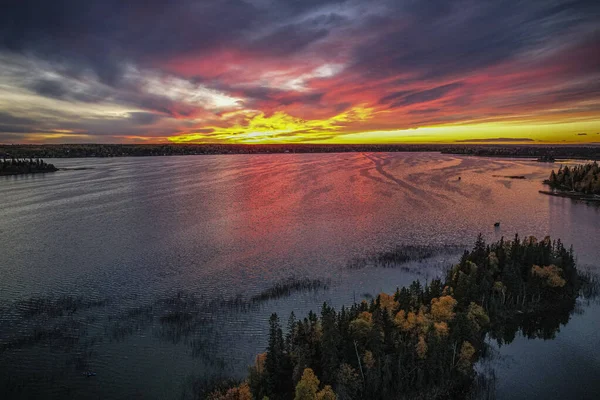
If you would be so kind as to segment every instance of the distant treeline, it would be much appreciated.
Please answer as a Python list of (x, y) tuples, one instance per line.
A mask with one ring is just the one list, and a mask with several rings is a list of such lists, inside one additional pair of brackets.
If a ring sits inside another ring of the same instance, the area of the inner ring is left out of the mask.
[(553, 169), (549, 178), (543, 182), (555, 189), (561, 190), (574, 191), (589, 194), (600, 194), (600, 168), (597, 162), (579, 165), (573, 167), (565, 166), (561, 166), (557, 174)]
[(465, 145), (463, 146), (451, 146), (440, 151), (445, 154), (455, 154), (477, 156), (500, 157), (531, 158), (540, 158), (550, 160), (557, 158), (568, 159), (577, 159), (600, 160), (600, 146), (557, 146), (545, 145), (541, 146), (527, 145)]
[(478, 145), (422, 144), (350, 144), (346, 145), (330, 144), (258, 144), (254, 145), (242, 144), (64, 144), (50, 145), (0, 145), (0, 156), (28, 158), (32, 157), (59, 158), (146, 156), (194, 155), (211, 154), (258, 154), (281, 153), (327, 153), (350, 152), (440, 152), (450, 154), (458, 154), (488, 156), (537, 157), (548, 154), (563, 158), (600, 159), (600, 146), (579, 147), (575, 146), (530, 146)]
[(53, 164), (49, 164), (39, 159), (21, 159), (15, 158), (7, 159), (5, 158), (0, 161), (0, 175), (10, 175), (34, 173), (38, 173), (53, 172), (58, 170)]
[(208, 395), (209, 399), (327, 399), (441, 399), (468, 398), (472, 395), (476, 374), (472, 365), (487, 351), (484, 340), (487, 334), (501, 343), (511, 342), (519, 330), (527, 337), (551, 338), (562, 324), (567, 322), (585, 277), (577, 273), (573, 251), (565, 249), (560, 240), (553, 241), (548, 237), (540, 241), (533, 237), (486, 244), (480, 235), (473, 249), (464, 253), (459, 263), (449, 270), (444, 280), (437, 279), (424, 286), (417, 281), (391, 295), (382, 293), (374, 299), (337, 311), (324, 303), (320, 316), (312, 312), (302, 320), (296, 320), (294, 313), (290, 316), (285, 335), (277, 314), (271, 316), (267, 352), (259, 355), (250, 370), (248, 379), (240, 385), (215, 391)]
[(161, 156), (184, 155), (221, 154), (258, 154), (281, 153), (324, 153), (347, 152), (373, 152), (440, 151), (443, 147), (439, 145), (357, 145), (281, 144), (258, 144), (254, 145), (242, 144), (65, 144), (61, 145), (0, 145), (0, 156), (4, 155), (15, 157), (41, 157), (64, 158), (139, 156)]

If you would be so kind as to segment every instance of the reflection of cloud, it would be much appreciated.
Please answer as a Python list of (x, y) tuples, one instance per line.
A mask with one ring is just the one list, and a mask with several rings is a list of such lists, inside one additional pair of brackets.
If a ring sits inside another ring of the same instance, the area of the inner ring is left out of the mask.
[(480, 143), (511, 142), (534, 142), (534, 140), (530, 138), (486, 138), (482, 139), (471, 139), (455, 140), (455, 142), (465, 143), (469, 142), (474, 143)]

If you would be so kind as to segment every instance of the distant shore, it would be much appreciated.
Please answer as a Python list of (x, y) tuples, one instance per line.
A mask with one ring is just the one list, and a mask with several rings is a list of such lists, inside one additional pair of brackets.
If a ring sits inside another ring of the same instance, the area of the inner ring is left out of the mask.
[(522, 145), (444, 144), (351, 144), (345, 145), (331, 144), (160, 144), (50, 144), (46, 145), (0, 145), (0, 157), (27, 158), (65, 158), (155, 156), (237, 154), (321, 153), (374, 152), (439, 152), (443, 154), (491, 157), (530, 158), (533, 160), (546, 156), (551, 156), (556, 159), (600, 160), (600, 146), (548, 145)]

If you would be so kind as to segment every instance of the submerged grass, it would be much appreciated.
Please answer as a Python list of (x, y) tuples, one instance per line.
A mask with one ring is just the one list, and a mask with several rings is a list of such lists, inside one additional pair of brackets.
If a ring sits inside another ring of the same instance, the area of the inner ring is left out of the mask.
[(589, 270), (585, 271), (578, 272), (580, 283), (581, 281), (580, 294), (581, 298), (585, 300), (598, 299), (600, 295), (600, 276)]
[(289, 296), (297, 292), (313, 292), (321, 289), (328, 290), (332, 282), (329, 279), (325, 280), (304, 278), (289, 278), (276, 283), (272, 286), (264, 290), (250, 299), (250, 303), (257, 303), (281, 298)]
[(107, 299), (95, 300), (86, 300), (81, 296), (76, 297), (70, 296), (62, 296), (57, 298), (51, 297), (35, 297), (17, 302), (15, 305), (17, 311), (24, 317), (29, 318), (41, 315), (45, 315), (49, 317), (60, 317), (66, 314), (73, 314), (79, 310), (89, 309), (95, 307), (104, 307), (107, 303)]
[(392, 250), (378, 253), (362, 258), (356, 258), (350, 261), (346, 266), (350, 269), (361, 269), (367, 267), (377, 267), (392, 268), (401, 267), (405, 264), (415, 261), (421, 261), (442, 255), (448, 255), (462, 253), (468, 246), (464, 245), (444, 245), (440, 246), (422, 245), (403, 245), (397, 247)]

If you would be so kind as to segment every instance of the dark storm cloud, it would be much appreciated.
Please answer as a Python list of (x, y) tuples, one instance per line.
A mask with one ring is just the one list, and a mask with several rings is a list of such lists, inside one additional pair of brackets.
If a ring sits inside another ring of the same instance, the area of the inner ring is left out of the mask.
[(577, 133), (578, 136), (587, 136), (587, 133)]
[[(517, 4), (513, 1), (484, 2), (469, 0), (452, 2), (439, 0), (419, 1), (412, 0), (402, 1), (380, 0), (369, 4), (384, 11), (370, 17), (358, 15), (351, 20), (331, 12), (300, 20), (296, 17), (329, 6), (351, 6), (357, 3), (334, 0), (328, 1), (311, 1), (177, 0), (170, 1), (152, 0), (88, 0), (10, 0), (0, 14), (0, 49), (33, 54), (64, 65), (64, 70), (74, 75), (93, 70), (104, 84), (119, 84), (126, 63), (151, 64), (176, 56), (192, 55), (197, 56), (215, 49), (236, 48), (280, 56), (300, 51), (310, 44), (323, 39), (340, 26), (352, 27), (353, 36), (346, 39), (363, 43), (353, 50), (353, 65), (367, 76), (395, 74), (401, 71), (414, 71), (422, 77), (429, 78), (469, 71), (507, 60), (535, 44), (542, 43), (549, 37), (599, 13), (599, 1), (563, 1), (549, 8), (547, 1), (533, 1)], [(48, 86), (42, 89), (57, 91), (61, 88)]]
[(252, 48), (259, 52), (265, 52), (272, 55), (282, 56), (298, 52), (313, 43), (328, 36), (331, 31), (346, 21), (346, 19), (336, 14), (328, 14), (309, 19), (298, 23), (294, 23), (282, 26), (252, 43)]
[(509, 60), (529, 49), (545, 44), (548, 39), (575, 26), (600, 15), (600, 2), (584, 1), (567, 1), (556, 7), (548, 8), (548, 2), (532, 0), (528, 2), (502, 1), (484, 2), (471, 0), (453, 1), (422, 1), (390, 2), (387, 15), (374, 17), (365, 25), (365, 31), (380, 31), (381, 35), (376, 35), (354, 50), (354, 68), (374, 76), (386, 76), (409, 71), (415, 73), (417, 78), (428, 79), (462, 74)]
[(25, 117), (16, 116), (12, 114), (2, 111), (0, 111), (0, 124), (5, 125), (3, 126), (14, 125), (24, 125), (31, 124), (35, 123), (35, 120)]
[(0, 133), (30, 133), (32, 130), (32, 128), (29, 128), (21, 126), (8, 125), (0, 124)]
[(88, 103), (95, 103), (103, 101), (110, 96), (110, 91), (102, 88), (98, 85), (87, 85), (83, 88), (78, 88), (74, 87), (72, 82), (68, 83), (60, 80), (40, 79), (36, 79), (25, 87), (42, 96), (67, 101), (76, 101)]
[(162, 56), (205, 50), (228, 43), (241, 35), (244, 30), (251, 28), (260, 17), (258, 11), (250, 4), (241, 0), (206, 0), (199, 2), (188, 0), (163, 1), (155, 0), (134, 0), (125, 2), (120, 0), (60, 0), (56, 1), (38, 0), (15, 0), (0, 13), (0, 35), (2, 48), (14, 51), (32, 52), (57, 62), (66, 62), (76, 74), (83, 68), (92, 69), (104, 83), (116, 84), (123, 73), (123, 61), (141, 61)]
[(442, 97), (451, 91), (462, 86), (463, 84), (457, 81), (456, 83), (448, 84), (425, 90), (419, 91), (401, 91), (386, 96), (380, 99), (380, 104), (387, 104), (391, 103), (389, 108), (393, 108), (432, 101)]
[(162, 116), (153, 113), (145, 112), (129, 112), (129, 118), (133, 123), (141, 125), (147, 125), (152, 124), (156, 122), (162, 118)]
[[(196, 55), (216, 49), (254, 47), (265, 53), (279, 54), (293, 52), (327, 35), (329, 26), (338, 20), (335, 16), (314, 18), (297, 24), (291, 22), (281, 27), (276, 27), (287, 19), (292, 19), (299, 13), (337, 1), (322, 2), (312, 1), (277, 1), (266, 4), (241, 0), (175, 0), (171, 1), (151, 0), (91, 0), (87, 1), (73, 0), (9, 0), (9, 5), (3, 5), (0, 15), (0, 50), (34, 54), (63, 65), (75, 76), (86, 70), (93, 70), (103, 83), (118, 84), (124, 72), (124, 66), (128, 61), (140, 64), (155, 62), (161, 58), (186, 55)], [(262, 30), (268, 32), (260, 39), (247, 43), (255, 32)]]
[(30, 89), (39, 94), (46, 97), (50, 97), (59, 99), (63, 99), (67, 95), (68, 91), (61, 82), (57, 81), (50, 80), (46, 80), (42, 79), (34, 82), (31, 84)]

